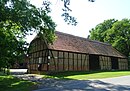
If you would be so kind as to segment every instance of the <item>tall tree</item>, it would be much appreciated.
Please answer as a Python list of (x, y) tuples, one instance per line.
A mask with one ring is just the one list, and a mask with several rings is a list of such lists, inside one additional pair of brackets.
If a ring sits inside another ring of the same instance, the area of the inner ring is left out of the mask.
[[(96, 26), (96, 28), (91, 30), (90, 32), (90, 36), (89, 38), (93, 40), (97, 40), (102, 42), (106, 42), (112, 44), (113, 48), (114, 47), (128, 57), (129, 55), (130, 57), (130, 35), (129, 37), (130, 33), (130, 19), (123, 19), (119, 21), (112, 21), (114, 19), (110, 20), (112, 19), (106, 21), (110, 21), (109, 23), (104, 22)], [(103, 25), (101, 26), (106, 28), (100, 28), (100, 25)]]
[(112, 28), (112, 25), (116, 22), (118, 21), (114, 19), (110, 19), (108, 20), (103, 21), (105, 22), (98, 24), (94, 29), (93, 27), (90, 31), (90, 35), (89, 38), (93, 40), (97, 40), (103, 42), (105, 42), (104, 38), (105, 38), (107, 33), (106, 32), (107, 30)]
[(17, 27), (12, 26), (10, 30), (7, 30), (6, 26), (5, 28), (0, 28), (0, 68), (3, 67), (10, 67), (15, 61), (23, 59), (21, 57), (26, 53), (24, 53), (26, 50), (26, 46), (25, 48), (26, 43), (23, 38), (23, 37), (16, 38), (15, 33), (17, 29)]
[[(48, 29), (53, 32), (54, 32), (56, 24), (55, 26), (55, 24), (52, 20), (50, 16), (48, 16), (48, 14), (50, 11), (49, 6), (48, 4), (44, 4), (44, 7), (40, 8), (36, 8), (35, 6), (31, 4), (26, 0), (1, 0), (0, 5), (0, 27), (5, 28), (3, 27), (8, 27), (9, 30), (11, 25), (12, 26), (14, 24), (20, 27), (19, 31), (25, 36), (27, 34), (31, 31), (36, 31), (37, 33), (39, 32), (43, 32), (44, 27), (46, 29)], [(7, 22), (9, 22), (9, 24), (7, 25), (4, 24)]]
[(0, 65), (6, 67), (4, 66), (9, 66), (10, 64), (14, 62), (14, 60), (19, 60), (20, 56), (24, 53), (25, 53), (25, 46), (26, 42), (24, 41), (24, 37), (31, 32), (35, 32), (40, 33), (41, 37), (44, 34), (48, 42), (52, 43), (52, 42), (54, 39), (54, 32), (56, 24), (53, 22), (50, 16), (48, 16), (48, 12), (49, 14), (51, 10), (48, 8), (49, 6), (50, 5), (45, 3), (42, 8), (37, 8), (33, 5), (31, 4), (26, 0), (1, 0), (0, 3), (0, 63), (1, 63)]
[(111, 46), (113, 46), (128, 57), (130, 54), (130, 19), (121, 19), (123, 20), (114, 23), (112, 27), (112, 28), (107, 31), (107, 34), (105, 38), (105, 41), (107, 41), (113, 45)]

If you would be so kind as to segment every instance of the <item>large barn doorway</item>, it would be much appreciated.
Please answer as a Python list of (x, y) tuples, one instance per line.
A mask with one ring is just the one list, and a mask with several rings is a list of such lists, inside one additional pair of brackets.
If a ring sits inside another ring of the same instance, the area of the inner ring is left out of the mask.
[(118, 63), (118, 58), (114, 57), (112, 57), (111, 60), (112, 69), (118, 69), (119, 68)]
[(99, 56), (95, 55), (89, 55), (89, 70), (99, 70), (100, 69), (99, 60)]

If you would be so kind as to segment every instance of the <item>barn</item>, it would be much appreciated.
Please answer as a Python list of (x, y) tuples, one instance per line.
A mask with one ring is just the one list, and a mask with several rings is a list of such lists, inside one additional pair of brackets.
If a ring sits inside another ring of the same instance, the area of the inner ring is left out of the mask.
[(128, 62), (127, 57), (122, 54), (115, 49), (109, 44), (84, 38), (56, 31), (56, 33), (55, 31), (57, 37), (53, 44), (48, 44), (45, 39), (41, 39), (37, 36), (34, 38), (30, 44), (29, 51), (29, 56), (28, 69), (29, 73), (50, 72), (70, 71), (81, 71), (100, 70), (127, 70), (128, 68)]

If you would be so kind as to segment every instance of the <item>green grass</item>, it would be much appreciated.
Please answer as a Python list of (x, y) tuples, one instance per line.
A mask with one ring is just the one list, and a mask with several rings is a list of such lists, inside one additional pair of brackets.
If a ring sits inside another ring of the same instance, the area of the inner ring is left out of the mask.
[(108, 78), (115, 77), (123, 76), (130, 75), (130, 71), (92, 71), (90, 72), (64, 72), (48, 75), (44, 75), (44, 78), (49, 78), (64, 79), (70, 79), (81, 80), (96, 79)]
[(19, 79), (9, 75), (8, 77), (8, 75), (4, 75), (4, 74), (0, 72), (0, 91), (30, 91), (36, 88), (36, 83), (30, 81), (22, 80)]

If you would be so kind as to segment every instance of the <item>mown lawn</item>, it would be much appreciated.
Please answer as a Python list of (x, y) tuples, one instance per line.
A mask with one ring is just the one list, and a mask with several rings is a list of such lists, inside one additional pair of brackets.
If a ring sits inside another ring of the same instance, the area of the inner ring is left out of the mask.
[(30, 81), (22, 80), (19, 79), (12, 76), (4, 75), (4, 74), (0, 72), (0, 91), (31, 91), (36, 88), (36, 83)]
[(44, 78), (50, 78), (65, 79), (70, 79), (81, 80), (96, 79), (108, 78), (115, 77), (123, 76), (130, 75), (130, 71), (92, 71), (90, 72), (64, 72), (48, 75), (44, 75)]

